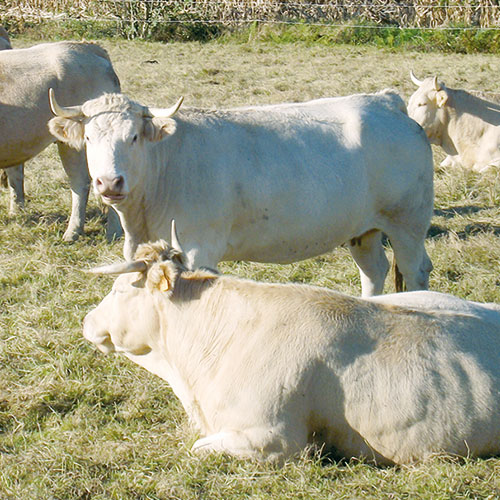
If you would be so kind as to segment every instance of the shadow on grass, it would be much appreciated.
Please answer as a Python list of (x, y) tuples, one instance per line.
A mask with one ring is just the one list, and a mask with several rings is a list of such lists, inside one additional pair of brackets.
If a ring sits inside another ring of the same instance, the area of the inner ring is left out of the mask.
[[(491, 233), (496, 236), (500, 236), (500, 225), (484, 222), (474, 222), (470, 224), (467, 224), (463, 230), (459, 231), (453, 231), (450, 229), (436, 224), (432, 224), (428, 232), (427, 237), (433, 239), (437, 239), (442, 237), (451, 233), (455, 234), (460, 240), (466, 240), (468, 237), (483, 233)], [(485, 210), (493, 209), (495, 207), (484, 207), (472, 205), (467, 205), (434, 210), (434, 215), (437, 216), (451, 219), (456, 216), (465, 216), (478, 213)]]

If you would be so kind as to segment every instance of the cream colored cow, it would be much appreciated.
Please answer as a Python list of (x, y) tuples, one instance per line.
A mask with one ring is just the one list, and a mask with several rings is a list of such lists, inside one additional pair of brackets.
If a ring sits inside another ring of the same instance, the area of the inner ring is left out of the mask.
[(221, 275), (205, 270), (188, 271), (182, 251), (161, 243), (140, 245), (135, 261), (96, 271), (121, 273), (108, 296), (84, 318), (84, 336), (105, 353), (117, 351), (169, 382), (201, 436), (192, 449), (197, 452), (224, 452), (240, 457), (275, 460), (288, 459), (314, 441), (342, 457), (363, 457), (381, 464), (402, 464), (425, 459), (436, 452), (467, 456), (484, 456), (500, 453), (500, 308), (496, 305), (471, 302), (435, 292), (418, 291), (361, 299), (314, 286), (262, 283)]
[(411, 73), (412, 81), (419, 87), (410, 98), (408, 105), (408, 114), (423, 127), (431, 143), (441, 146), (448, 155), (440, 165), (444, 166), (460, 164), (480, 172), (492, 167), (500, 167), (500, 104), (485, 100), (464, 90), (450, 88), (446, 86), (435, 77), (430, 77), (420, 81)]
[(389, 266), (382, 243), (382, 232), (389, 237), (399, 269), (409, 290), (426, 289), (432, 265), (423, 246), (433, 211), (433, 163), (430, 145), (421, 128), (407, 116), (405, 104), (399, 95), (387, 90), (379, 93), (320, 99), (303, 103), (283, 104), (215, 111), (179, 108), (180, 104), (168, 109), (148, 108), (121, 94), (106, 95), (73, 107), (60, 107), (52, 97), (52, 107), (58, 116), (50, 121), (50, 129), (57, 139), (74, 148), (85, 148), (95, 191), (119, 213), (125, 235), (124, 258), (131, 259), (139, 243), (170, 237), (170, 219), (178, 220), (189, 265), (215, 267), (222, 260), (250, 260), (264, 262), (289, 263), (321, 254), (347, 242), (360, 271), (363, 297), (382, 293)]
[[(52, 115), (49, 105), (48, 88), (56, 88), (61, 100), (68, 102), (96, 97), (106, 92), (120, 91), (119, 81), (106, 51), (96, 44), (80, 42), (58, 42), (42, 44), (27, 48), (0, 51), (0, 168), (6, 169), (11, 193), (10, 212), (23, 205), (24, 200), (22, 164), (35, 156), (56, 140), (46, 127)], [(83, 232), (85, 213), (89, 189), (89, 178), (85, 151), (77, 151), (58, 141), (59, 156), (69, 180), (72, 193), (72, 213), (63, 239), (74, 240)], [(116, 214), (110, 209), (109, 214), (108, 236), (118, 235), (122, 232)], [(0, 31), (0, 41), (5, 39)]]

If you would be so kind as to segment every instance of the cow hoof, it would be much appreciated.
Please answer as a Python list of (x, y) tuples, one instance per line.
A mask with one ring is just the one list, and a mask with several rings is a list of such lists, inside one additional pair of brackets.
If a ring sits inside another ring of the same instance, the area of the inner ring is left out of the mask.
[(63, 240), (67, 242), (72, 242), (77, 241), (82, 233), (83, 232), (75, 231), (71, 231), (67, 230), (64, 234), (63, 236)]

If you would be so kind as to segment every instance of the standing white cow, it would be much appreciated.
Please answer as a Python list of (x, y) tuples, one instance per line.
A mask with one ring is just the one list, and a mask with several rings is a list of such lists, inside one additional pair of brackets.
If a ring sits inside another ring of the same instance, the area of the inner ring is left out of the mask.
[[(24, 206), (24, 192), (23, 185), (24, 165), (20, 164), (0, 171), (0, 185), (9, 188), (10, 201), (9, 206), (9, 214), (15, 214), (19, 208)], [(0, 50), (8, 50), (12, 49), (10, 39), (6, 30), (0, 25)]]
[(426, 288), (432, 266), (423, 246), (433, 210), (433, 166), (431, 149), (423, 130), (406, 115), (404, 102), (397, 94), (385, 92), (319, 100), (301, 104), (287, 104), (218, 111), (187, 109), (172, 118), (181, 103), (167, 110), (147, 108), (120, 94), (107, 95), (70, 108), (62, 108), (52, 99), (53, 110), (58, 116), (49, 122), (50, 130), (59, 140), (77, 148), (86, 147), (90, 172), (96, 192), (119, 213), (125, 233), (124, 256), (130, 260), (140, 242), (169, 237), (169, 221), (175, 217), (180, 225), (189, 265), (215, 267), (220, 260), (248, 260), (286, 263), (318, 255), (346, 242), (351, 242), (350, 250), (360, 270), (363, 296), (382, 293), (388, 265), (381, 239), (382, 231), (390, 238), (398, 266), (410, 290)]
[[(8, 174), (11, 191), (11, 211), (24, 200), (22, 166), (17, 166), (38, 154), (50, 144), (55, 141), (48, 129), (47, 124), (52, 115), (49, 107), (48, 96), (49, 87), (56, 89), (61, 100), (68, 102), (93, 98), (107, 92), (116, 92), (120, 90), (119, 80), (114, 71), (107, 52), (97, 45), (89, 43), (65, 42), (38, 45), (30, 48), (0, 51), (0, 161), (0, 168), (13, 168)], [(83, 228), (90, 181), (84, 151), (76, 151), (63, 143), (58, 143), (59, 153), (64, 168), (68, 176), (72, 193), (72, 211), (70, 220), (64, 236), (65, 240), (74, 240), (83, 232)], [(108, 229), (108, 234), (120, 232), (118, 219), (111, 209), (108, 215), (111, 219)]]
[(427, 78), (420, 82), (411, 71), (411, 79), (419, 89), (411, 96), (408, 105), (408, 114), (423, 127), (431, 143), (441, 146), (448, 155), (440, 165), (444, 166), (460, 164), (480, 172), (489, 168), (500, 166), (500, 104), (488, 101), (473, 95), (467, 91), (448, 88), (442, 82), (438, 82), (437, 76)]
[(116, 279), (112, 290), (97, 307), (85, 316), (83, 335), (104, 352), (119, 352), (168, 382), (202, 436), (193, 446), (194, 451), (224, 452), (240, 457), (282, 460), (292, 456), (313, 441), (341, 457), (363, 457), (381, 464), (404, 464), (440, 453), (475, 457), (500, 453), (500, 307), (492, 304), (479, 304), (436, 292), (420, 291), (358, 299), (329, 290), (305, 285), (258, 283), (201, 270), (189, 271), (184, 265), (185, 257), (181, 250), (162, 243), (140, 245), (134, 262), (95, 270), (99, 272), (124, 273)]

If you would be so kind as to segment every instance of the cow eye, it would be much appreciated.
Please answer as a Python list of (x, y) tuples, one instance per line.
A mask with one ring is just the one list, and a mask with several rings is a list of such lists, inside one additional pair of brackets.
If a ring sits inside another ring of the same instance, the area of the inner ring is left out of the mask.
[(138, 138), (137, 134), (135, 135), (134, 135), (131, 142), (132, 142), (132, 144), (136, 143), (136, 142)]

